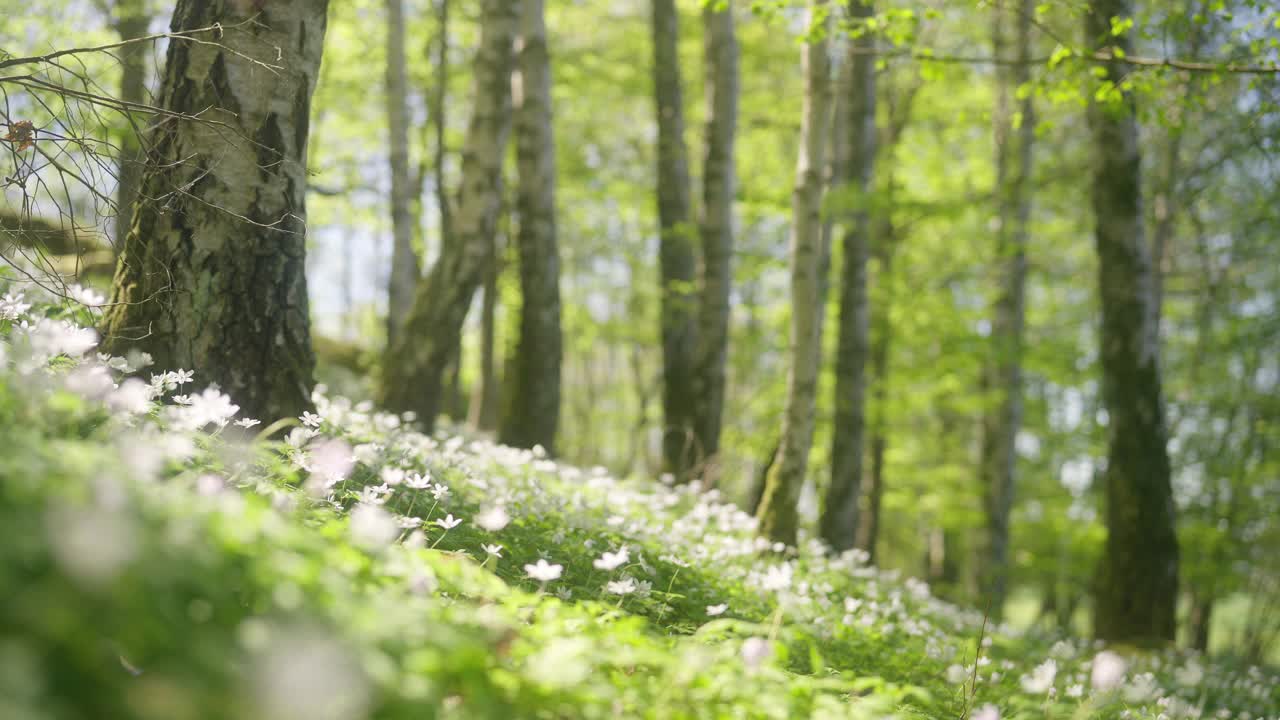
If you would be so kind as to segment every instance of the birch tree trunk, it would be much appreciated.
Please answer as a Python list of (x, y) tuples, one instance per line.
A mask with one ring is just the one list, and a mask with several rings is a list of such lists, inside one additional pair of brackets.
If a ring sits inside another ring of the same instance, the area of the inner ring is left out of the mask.
[[(853, 548), (857, 540), (865, 437), (865, 368), (868, 351), (869, 313), (867, 290), (867, 264), (870, 244), (869, 211), (877, 143), (874, 35), (869, 29), (851, 41), (841, 84), (841, 94), (848, 105), (845, 139), (837, 145), (845, 156), (837, 165), (841, 171), (834, 181), (842, 194), (839, 210), (842, 220), (842, 270), (835, 389), (835, 421), (832, 440), (832, 470), (820, 521), (821, 538), (838, 552)], [(847, 12), (855, 22), (875, 16), (871, 0), (850, 0)]]
[(394, 344), (412, 303), (414, 290), (420, 274), (418, 259), (413, 247), (414, 223), (412, 208), (414, 192), (409, 160), (406, 60), (403, 0), (386, 0), (387, 38), (386, 92), (391, 180), (391, 208), (393, 235), (392, 265), (389, 280), (387, 327), (388, 348)]
[[(852, 121), (852, 102), (848, 93), (843, 92), (842, 84), (848, 79), (847, 69), (839, 74), (831, 72), (833, 103), (828, 151), (827, 190), (831, 190), (836, 178), (845, 177), (847, 162), (850, 156), (847, 129)], [(753, 471), (744, 510), (754, 516), (758, 512), (770, 472), (777, 458), (782, 441), (782, 429), (779, 425), (776, 435), (757, 468)], [(832, 239), (835, 228), (831, 214), (827, 213), (823, 218), (822, 233), (822, 251), (820, 256), (818, 272), (818, 301), (825, 309), (829, 290), (830, 278)], [(819, 345), (824, 341), (825, 322), (819, 325)], [(743, 305), (753, 308), (752, 298), (747, 298)], [(756, 319), (750, 316), (749, 324)]]
[(472, 385), (470, 401), (468, 406), (467, 423), (473, 430), (492, 431), (497, 429), (499, 418), (499, 387), (497, 374), (496, 331), (496, 313), (498, 301), (498, 283), (501, 273), (501, 252), (496, 232), (488, 249), (488, 258), (481, 291), (480, 345), (476, 378)]
[(446, 111), (450, 65), (449, 58), (450, 0), (436, 0), (438, 33), (435, 45), (435, 60), (436, 76), (429, 109), (435, 134), (432, 160), (435, 179), (435, 192), (438, 210), (442, 246), (449, 243), (453, 236), (453, 198), (449, 195), (445, 171), (445, 161), (447, 154), (446, 138), (448, 127)]
[[(435, 136), (432, 160), (435, 179), (435, 189), (442, 248), (454, 239), (453, 224), (453, 210), (454, 200), (449, 192), (445, 164), (448, 151), (446, 138), (448, 126), (446, 107), (448, 99), (448, 86), (451, 70), (449, 54), (450, 46), (450, 0), (436, 0), (435, 5), (438, 28), (434, 49), (435, 81), (430, 101), (429, 111)], [(460, 417), (466, 408), (461, 385), (461, 335), (446, 360), (445, 398), (442, 410), (454, 417)]]
[(154, 125), (147, 139), (148, 158), (140, 193), (151, 200), (138, 206), (116, 273), (111, 307), (103, 319), (104, 350), (119, 354), (132, 347), (151, 353), (159, 369), (193, 368), (202, 382), (217, 383), (250, 416), (266, 421), (297, 415), (310, 406), (313, 367), (305, 270), (305, 163), (311, 98), (320, 63), (328, 4), (323, 0), (276, 0), (257, 10), (230, 2), (178, 1), (171, 26), (175, 33), (220, 24), (224, 29), (215, 42), (170, 41), (158, 103), (169, 112), (201, 116), (201, 121), (167, 118)]
[[(123, 130), (117, 174), (116, 211), (113, 246), (117, 254), (121, 252), (132, 224), (134, 205), (138, 197), (145, 157), (142, 151), (138, 127), (134, 126), (130, 116), (130, 126)], [(146, 104), (146, 63), (150, 43), (130, 45), (120, 49), (121, 72), (120, 101), (134, 105)], [(116, 4), (113, 15), (113, 25), (121, 40), (130, 40), (146, 36), (150, 20), (142, 0), (124, 0)]]
[[(827, 32), (804, 45), (802, 61), (806, 82), (802, 115), (800, 151), (792, 202), (793, 218), (790, 241), (791, 263), (791, 321), (790, 344), (791, 367), (788, 374), (786, 407), (781, 441), (777, 456), (768, 474), (758, 513), (760, 532), (772, 540), (792, 545), (796, 542), (798, 520), (797, 505), (806, 470), (813, 436), (816, 389), (821, 353), (820, 333), (824, 308), (819, 300), (823, 221), (821, 215), (831, 108), (830, 67)], [(825, 0), (811, 0), (810, 17), (825, 17)]]
[[(992, 309), (991, 355), (984, 366), (983, 383), (985, 400), (979, 468), (986, 521), (985, 551), (980, 559), (983, 592), (987, 594), (992, 617), (1000, 620), (1007, 590), (1009, 529), (1016, 477), (1016, 441), (1023, 415), (1022, 380), (1028, 228), (1031, 208), (1030, 187), (1034, 130), (1034, 107), (1029, 93), (1019, 106), (1020, 123), (1016, 132), (1011, 102), (1015, 89), (1029, 81), (1030, 35), (1034, 7), (1030, 0), (1017, 0), (1017, 57), (1014, 65), (997, 69), (996, 107), (993, 116), (996, 179), (997, 225), (996, 242), (1000, 292)], [(1006, 11), (1002, 1), (994, 5), (993, 32), (993, 54), (998, 58), (1004, 57)]]
[(697, 300), (695, 291), (696, 265), (694, 250), (695, 231), (691, 219), (689, 170), (684, 136), (683, 95), (678, 52), (679, 27), (678, 12), (674, 0), (652, 0), (652, 27), (654, 54), (654, 87), (658, 130), (657, 153), (657, 193), (660, 239), (661, 333), (663, 348), (663, 401), (664, 417), (663, 448), (664, 470), (686, 481), (696, 452), (696, 438), (694, 434)]
[(541, 446), (553, 454), (559, 418), (562, 345), (561, 312), (555, 190), (556, 170), (551, 95), (551, 68), (546, 36), (543, 0), (524, 0), (513, 89), (515, 109), (515, 137), (519, 180), (516, 200), (520, 226), (516, 237), (522, 301), (518, 341), (510, 369), (508, 409), (499, 436), (503, 443), (521, 447)]
[[(1149, 244), (1144, 237), (1141, 189), (1141, 158), (1134, 100), (1127, 94), (1116, 108), (1092, 103), (1088, 114), (1094, 153), (1092, 192), (1102, 318), (1100, 345), (1103, 397), (1108, 418), (1108, 459), (1105, 473), (1107, 538), (1096, 590), (1095, 631), (1100, 640), (1138, 644), (1167, 642), (1174, 639), (1178, 590), (1178, 549), (1160, 374), (1154, 275)], [(1096, 0), (1085, 16), (1086, 43), (1129, 51), (1128, 37), (1111, 35), (1111, 18), (1133, 16), (1128, 0)], [(1103, 64), (1104, 78), (1120, 86), (1128, 70), (1122, 63)]]
[(475, 63), (475, 101), (464, 150), (459, 202), (453, 220), (454, 237), (443, 243), (441, 255), (415, 294), (414, 303), (398, 342), (390, 348), (380, 389), (380, 402), (393, 411), (415, 411), (426, 428), (431, 429), (441, 408), (443, 375), (458, 343), (465, 316), (486, 269), (501, 198), (502, 166), (511, 123), (510, 75), (513, 61), (512, 46), (519, 20), (519, 5), (509, 0), (483, 0), (480, 44)]
[(703, 216), (700, 230), (702, 255), (694, 424), (696, 443), (694, 463), (705, 484), (715, 486), (718, 478), (718, 456), (726, 381), (725, 369), (729, 334), (733, 240), (733, 203), (736, 190), (735, 147), (739, 87), (738, 70), (739, 51), (735, 33), (733, 2), (729, 0), (722, 9), (711, 3), (703, 8), (706, 107), (707, 111), (703, 173)]

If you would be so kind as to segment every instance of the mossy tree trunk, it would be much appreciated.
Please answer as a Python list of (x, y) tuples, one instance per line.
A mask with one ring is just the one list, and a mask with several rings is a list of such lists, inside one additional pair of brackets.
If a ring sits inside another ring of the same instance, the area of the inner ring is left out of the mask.
[(663, 469), (681, 480), (687, 480), (696, 452), (694, 417), (696, 399), (695, 372), (697, 341), (696, 261), (694, 252), (695, 234), (690, 206), (690, 186), (683, 107), (683, 93), (678, 50), (679, 34), (678, 10), (674, 0), (652, 0), (652, 19), (654, 92), (658, 128), (657, 151), (657, 197), (660, 239), (659, 255), (660, 275), (660, 326), (663, 350)]
[[(1161, 384), (1154, 273), (1149, 246), (1144, 236), (1141, 188), (1141, 157), (1134, 99), (1128, 93), (1116, 104), (1091, 103), (1088, 115), (1094, 153), (1092, 193), (1102, 315), (1100, 346), (1103, 398), (1108, 420), (1108, 452), (1105, 476), (1107, 538), (1095, 597), (1095, 632), (1101, 640), (1151, 645), (1175, 639), (1179, 556)], [(1127, 36), (1112, 34), (1112, 19), (1131, 17), (1134, 11), (1128, 0), (1098, 0), (1085, 15), (1086, 43), (1127, 52), (1131, 46)], [(1128, 68), (1119, 62), (1102, 65), (1105, 79), (1121, 87)]]
[(514, 81), (516, 153), (519, 177), (517, 197), (519, 224), (516, 239), (522, 300), (519, 331), (515, 353), (511, 363), (509, 399), (500, 434), (501, 442), (521, 447), (540, 446), (553, 453), (559, 419), (562, 346), (559, 251), (557, 238), (555, 187), (555, 144), (552, 120), (550, 56), (547, 43), (543, 0), (525, 0), (518, 44), (517, 71)]
[(483, 0), (481, 11), (481, 40), (475, 63), (475, 99), (463, 155), (461, 185), (458, 204), (451, 220), (453, 235), (442, 244), (442, 253), (416, 291), (412, 308), (397, 342), (388, 351), (378, 398), (387, 409), (415, 412), (426, 428), (431, 429), (442, 405), (444, 373), (457, 348), (462, 326), (474, 295), (483, 278), (491, 257), (490, 250), (501, 202), (502, 166), (511, 125), (511, 74), (513, 59), (513, 43), (519, 21), (519, 3), (508, 0)]
[(118, 354), (134, 347), (152, 354), (159, 369), (191, 368), (203, 382), (219, 384), (248, 415), (268, 422), (309, 408), (313, 365), (305, 272), (305, 164), (311, 96), (318, 73), (326, 25), (327, 2), (323, 0), (275, 0), (259, 10), (238, 2), (178, 0), (171, 26), (175, 33), (220, 24), (223, 30), (198, 42), (174, 40), (169, 44), (158, 104), (167, 110), (200, 119), (169, 117), (156, 121), (148, 135), (146, 167), (140, 192), (149, 202), (139, 204), (117, 268), (111, 306), (103, 322), (104, 349)]
[(707, 118), (704, 137), (703, 186), (703, 213), (700, 231), (702, 250), (694, 423), (696, 470), (706, 484), (715, 485), (719, 475), (718, 457), (726, 381), (726, 363), (729, 334), (734, 234), (733, 207), (736, 188), (735, 148), (739, 91), (738, 60), (739, 51), (736, 37), (733, 4), (731, 0), (722, 7), (710, 2), (703, 10), (705, 79)]
[[(859, 518), (855, 546), (865, 551), (873, 564), (876, 560), (885, 477), (886, 454), (888, 445), (888, 392), (890, 376), (890, 357), (893, 328), (891, 320), (891, 309), (894, 297), (893, 258), (896, 240), (896, 229), (889, 214), (893, 204), (891, 198), (887, 204), (886, 215), (880, 222), (873, 254), (877, 262), (876, 283), (873, 293), (870, 339), (869, 370), (870, 401), (868, 405), (869, 427), (869, 471), (865, 491), (866, 499)], [(890, 177), (890, 196), (893, 181)]]
[[(822, 207), (830, 123), (832, 119), (830, 73), (827, 31), (805, 43), (802, 57), (805, 79), (805, 93), (802, 111), (800, 149), (792, 204), (793, 218), (790, 236), (791, 270), (791, 328), (789, 342), (790, 367), (787, 382), (787, 395), (780, 446), (775, 460), (769, 471), (757, 515), (760, 532), (771, 540), (795, 545), (798, 527), (797, 504), (806, 473), (813, 433), (816, 391), (821, 355), (821, 329), (824, 306), (819, 300), (823, 233)], [(825, 17), (825, 0), (811, 0), (810, 17)]]
[[(821, 538), (837, 552), (853, 548), (857, 538), (863, 470), (865, 438), (866, 359), (868, 354), (869, 310), (867, 291), (867, 265), (870, 244), (869, 209), (877, 145), (874, 33), (868, 29), (850, 42), (839, 90), (849, 115), (843, 130), (845, 137), (838, 145), (844, 157), (836, 165), (842, 172), (833, 180), (840, 194), (836, 207), (841, 217), (843, 262), (839, 311), (835, 389), (835, 423), (832, 435), (831, 473), (820, 520)], [(856, 22), (875, 17), (871, 1), (853, 0), (848, 5), (849, 16)]]

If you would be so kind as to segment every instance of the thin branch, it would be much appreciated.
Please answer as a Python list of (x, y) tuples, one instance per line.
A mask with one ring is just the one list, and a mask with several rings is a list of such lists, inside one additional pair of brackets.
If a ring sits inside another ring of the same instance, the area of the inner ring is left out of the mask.
[(231, 25), (216, 24), (191, 30), (173, 33), (159, 33), (91, 47), (68, 48), (43, 55), (12, 58), (0, 60), (0, 70), (21, 65), (49, 63), (57, 58), (72, 55), (104, 52), (129, 45), (146, 43), (160, 39), (182, 39), (201, 44), (216, 45), (241, 58), (278, 74), (283, 66), (266, 63), (239, 52), (220, 43), (201, 40), (193, 36), (201, 33), (216, 32), (219, 37), (227, 30), (238, 28), (255, 22), (255, 18), (251, 18)]
[(1130, 55), (1119, 57), (1108, 51), (1087, 53), (1070, 49), (1066, 56), (1023, 59), (973, 55), (941, 55), (929, 50), (902, 48), (885, 49), (857, 47), (851, 49), (852, 54), (869, 55), (889, 58), (904, 57), (923, 62), (933, 62), (953, 64), (998, 65), (1041, 65), (1072, 58), (1094, 61), (1125, 64), (1143, 67), (1159, 67), (1194, 72), (1214, 72), (1236, 74), (1280, 74), (1280, 64), (1246, 64), (1227, 62), (1220, 63)]
[[(134, 111), (183, 120), (193, 120), (209, 125), (217, 125), (232, 129), (227, 123), (184, 113), (173, 111), (157, 106), (126, 101), (107, 96), (76, 90), (31, 76), (0, 76), (0, 85), (9, 82), (31, 89), (38, 89), (75, 98), (114, 109), (120, 112)], [(202, 113), (214, 107), (211, 106), (200, 112)]]

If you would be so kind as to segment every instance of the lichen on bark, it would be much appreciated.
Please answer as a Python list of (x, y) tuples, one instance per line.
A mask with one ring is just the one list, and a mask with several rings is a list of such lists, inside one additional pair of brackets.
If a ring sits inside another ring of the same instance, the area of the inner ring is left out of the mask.
[(249, 23), (236, 3), (181, 0), (175, 8), (172, 29), (177, 33), (220, 24), (199, 41), (170, 41), (158, 102), (166, 111), (147, 129), (147, 158), (134, 220), (117, 268), (111, 305), (103, 320), (104, 349), (118, 353), (134, 348), (151, 353), (159, 370), (193, 369), (202, 380), (227, 392), (245, 415), (267, 421), (296, 415), (310, 406), (313, 366), (305, 269), (305, 157), (310, 101), (320, 63), (327, 11), (326, 0), (277, 0), (256, 13)]

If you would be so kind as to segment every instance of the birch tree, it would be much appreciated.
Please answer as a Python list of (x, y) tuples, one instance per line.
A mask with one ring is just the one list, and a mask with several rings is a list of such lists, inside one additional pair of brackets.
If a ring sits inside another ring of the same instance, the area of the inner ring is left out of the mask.
[(412, 303), (414, 290), (420, 273), (417, 256), (413, 248), (414, 226), (413, 201), (414, 185), (410, 170), (407, 97), (408, 87), (406, 76), (405, 23), (403, 0), (386, 0), (387, 41), (386, 80), (385, 86), (388, 124), (391, 183), (391, 211), (393, 242), (388, 298), (387, 332), (388, 346), (393, 345)]
[(485, 274), (501, 200), (502, 166), (511, 123), (511, 92), (510, 77), (513, 61), (513, 43), (519, 20), (519, 4), (505, 0), (484, 0), (481, 9), (481, 39), (475, 62), (474, 106), (463, 153), (461, 185), (457, 207), (451, 220), (454, 237), (442, 244), (441, 255), (418, 287), (412, 308), (397, 342), (389, 348), (378, 397), (385, 407), (399, 411), (414, 411), (427, 428), (432, 427), (442, 405), (443, 374), (457, 344), (470, 303)]
[[(434, 80), (428, 100), (429, 121), (434, 135), (431, 163), (434, 180), (434, 191), (438, 216), (441, 248), (454, 240), (453, 222), (455, 198), (450, 194), (445, 165), (449, 149), (447, 144), (448, 118), (446, 111), (449, 99), (451, 11), (450, 0), (434, 0), (434, 7), (437, 32), (428, 54), (433, 54)], [(465, 406), (461, 384), (461, 364), (462, 358), (461, 335), (449, 351), (445, 372), (443, 410), (458, 418), (464, 412)]]
[(204, 381), (220, 385), (248, 415), (267, 421), (297, 415), (310, 405), (313, 368), (305, 271), (306, 227), (306, 152), (311, 98), (318, 72), (325, 31), (327, 4), (324, 0), (277, 0), (257, 9), (252, 3), (178, 0), (171, 26), (176, 33), (219, 24), (223, 30), (215, 42), (170, 40), (158, 104), (173, 113), (154, 122), (146, 142), (148, 156), (140, 193), (151, 201), (139, 204), (116, 272), (111, 305), (103, 320), (104, 349), (117, 354), (134, 347), (150, 353), (159, 369), (196, 369)]
[(798, 526), (797, 502), (805, 476), (813, 436), (817, 378), (821, 356), (820, 335), (824, 308), (819, 300), (822, 247), (822, 203), (826, 179), (824, 173), (831, 115), (831, 93), (826, 0), (812, 0), (809, 7), (811, 21), (817, 24), (803, 49), (802, 62), (806, 85), (802, 111), (800, 149), (792, 201), (793, 220), (790, 235), (791, 275), (791, 325), (789, 341), (790, 366), (787, 379), (787, 396), (780, 447), (767, 477), (757, 516), (761, 533), (775, 541), (795, 545)]

